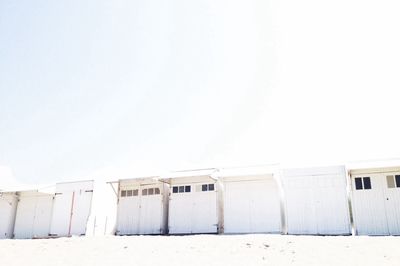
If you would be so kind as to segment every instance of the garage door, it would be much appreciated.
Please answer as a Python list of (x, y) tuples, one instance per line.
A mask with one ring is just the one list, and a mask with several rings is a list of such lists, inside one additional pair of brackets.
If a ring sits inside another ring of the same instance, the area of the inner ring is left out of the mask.
[(118, 205), (118, 213), (117, 234), (121, 235), (142, 234), (159, 234), (163, 233), (164, 214), (163, 201), (164, 193), (168, 193), (168, 191), (164, 192), (162, 185), (143, 185), (139, 186), (122, 187), (120, 193), (120, 197)]
[(217, 188), (215, 183), (208, 183), (206, 184), (198, 184), (194, 185), (192, 184), (176, 185), (172, 186), (169, 207), (169, 232), (172, 234), (208, 233), (218, 233), (217, 200)]
[(286, 205), (287, 225), (288, 234), (299, 234), (334, 235), (350, 234), (350, 225), (346, 189), (346, 180), (344, 174), (332, 174), (325, 174), (321, 175), (313, 174), (302, 176), (295, 176), (285, 177), (284, 182), (284, 189)]
[(15, 238), (20, 239), (24, 238), (45, 237), (49, 236), (53, 201), (53, 195), (47, 195), (45, 196), (21, 196), (19, 200), (16, 217), (15, 228), (14, 230)]
[(400, 173), (377, 173), (373, 174), (368, 174), (356, 175), (352, 177), (352, 190), (353, 202), (352, 202), (355, 227), (357, 234), (364, 235), (400, 235)]
[(50, 234), (55, 236), (86, 235), (86, 229), (91, 209), (93, 189), (93, 181), (82, 181), (84, 182), (66, 183), (57, 184), (57, 192), (55, 195), (54, 204), (51, 223)]
[(268, 232), (275, 233), (281, 231), (280, 197), (278, 187), (273, 178), (272, 179), (253, 181), (243, 181), (229, 182), (225, 183), (224, 210), (224, 233), (255, 233)]

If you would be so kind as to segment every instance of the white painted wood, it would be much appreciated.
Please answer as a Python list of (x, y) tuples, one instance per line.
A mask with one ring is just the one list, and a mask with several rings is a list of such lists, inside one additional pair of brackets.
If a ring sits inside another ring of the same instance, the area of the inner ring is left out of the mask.
[[(362, 235), (400, 235), (400, 188), (398, 187), (389, 188), (386, 177), (389, 175), (395, 177), (395, 175), (400, 175), (400, 171), (394, 172), (383, 169), (380, 170), (385, 172), (370, 171), (373, 173), (357, 171), (356, 174), (351, 173), (351, 189), (353, 214), (355, 229), (357, 234)], [(369, 177), (371, 181), (371, 189), (364, 189), (356, 190), (355, 183), (355, 178), (362, 178), (365, 177)]]
[(224, 233), (276, 233), (281, 232), (281, 224), (280, 197), (278, 185), (272, 176), (267, 177), (260, 180), (247, 180), (247, 178), (237, 178), (230, 182), (224, 182)]
[(5, 239), (14, 237), (13, 236), (13, 232), (15, 220), (15, 216), (17, 203), (17, 198), (15, 194), (16, 193), (0, 193), (0, 239)]
[[(141, 179), (121, 180), (119, 188), (119, 196), (117, 222), (117, 234), (120, 235), (145, 234), (162, 234), (167, 232), (167, 224), (168, 196), (169, 190), (168, 185), (154, 180), (150, 178)], [(131, 196), (123, 195), (124, 191), (132, 191), (137, 190), (137, 195), (132, 194)], [(159, 190), (159, 194), (154, 193), (156, 189)], [(150, 190), (153, 191), (152, 195), (148, 195)], [(143, 193), (145, 189), (148, 193)]]
[(297, 169), (286, 169), (282, 171), (282, 177), (285, 202), (286, 225), (288, 234), (339, 235), (350, 234), (350, 222), (346, 188), (346, 176), (344, 167), (339, 166), (337, 167), (325, 167)]
[(50, 234), (56, 236), (85, 235), (86, 233), (87, 223), (90, 215), (93, 190), (93, 181), (83, 181), (79, 182), (61, 183), (56, 185), (56, 193), (55, 197), (50, 232)]
[[(210, 178), (198, 180), (203, 182), (195, 183), (172, 183), (171, 187), (169, 207), (169, 234), (175, 234), (207, 233), (218, 233), (218, 212), (217, 214), (218, 206), (218, 196), (217, 198), (218, 188), (216, 182)], [(191, 186), (191, 192), (185, 193), (173, 193), (173, 186)], [(201, 191), (201, 184), (214, 184), (214, 191)]]
[(51, 194), (39, 193), (35, 192), (29, 193), (22, 192), (20, 193), (16, 216), (15, 226), (14, 231), (14, 238), (20, 239), (39, 238), (48, 237), (50, 230), (50, 225), (52, 212), (53, 202), (53, 195)]

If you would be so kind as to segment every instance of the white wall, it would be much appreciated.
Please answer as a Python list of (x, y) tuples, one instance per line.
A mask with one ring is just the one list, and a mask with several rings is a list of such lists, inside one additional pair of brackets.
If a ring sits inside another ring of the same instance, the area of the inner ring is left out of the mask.
[(15, 221), (15, 216), (17, 204), (17, 198), (15, 194), (16, 193), (0, 193), (0, 239), (8, 238), (12, 238), (13, 234), (13, 230)]

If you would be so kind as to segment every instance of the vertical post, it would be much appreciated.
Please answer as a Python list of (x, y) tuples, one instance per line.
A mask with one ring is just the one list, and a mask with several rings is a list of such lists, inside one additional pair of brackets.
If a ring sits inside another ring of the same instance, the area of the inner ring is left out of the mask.
[(105, 236), (107, 234), (107, 230), (108, 216), (106, 216), (105, 221), (104, 234)]
[(74, 201), (75, 195), (75, 190), (72, 195), (72, 201), (70, 215), (69, 227), (68, 234), (69, 238), (71, 235), (72, 219), (73, 215)]

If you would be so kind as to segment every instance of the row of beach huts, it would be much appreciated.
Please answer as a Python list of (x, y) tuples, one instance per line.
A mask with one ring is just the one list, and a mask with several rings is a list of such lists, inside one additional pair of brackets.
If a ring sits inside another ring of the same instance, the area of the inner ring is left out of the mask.
[[(314, 235), (400, 235), (400, 164), (377, 163), (302, 168), (283, 168), (277, 165), (236, 168), (215, 168), (174, 172), (166, 175), (140, 178), (121, 179), (107, 182), (108, 190), (96, 190), (95, 181), (82, 181), (56, 184), (54, 192), (45, 192), (37, 190), (13, 191), (0, 189), (0, 238), (41, 238), (80, 235), (114, 234), (119, 235), (164, 234), (196, 234), (213, 233), (217, 234), (266, 233)], [(107, 193), (113, 194), (111, 198), (106, 196)]]

